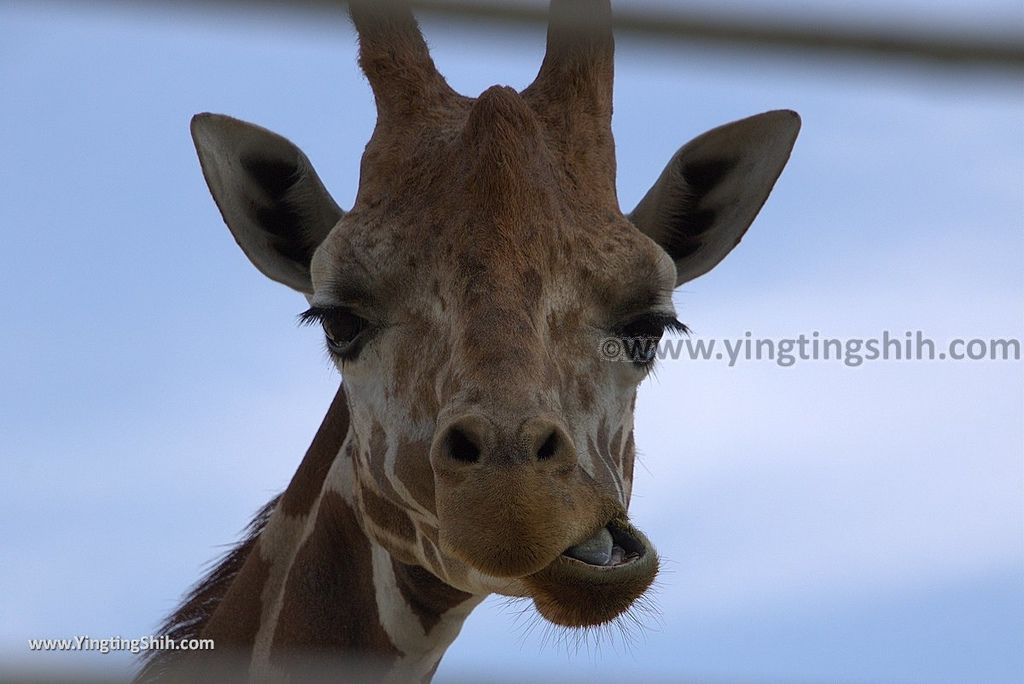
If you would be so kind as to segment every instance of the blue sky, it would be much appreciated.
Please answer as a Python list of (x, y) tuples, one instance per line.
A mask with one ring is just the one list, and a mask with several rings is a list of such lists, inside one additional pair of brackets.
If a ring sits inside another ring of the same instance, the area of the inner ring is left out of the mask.
[[(324, 359), (318, 333), (294, 325), (303, 299), (258, 275), (223, 228), (198, 169), (186, 124), (193, 112), (224, 112), (277, 130), (302, 146), (341, 205), (351, 205), (360, 154), (374, 123), (372, 98), (355, 65), (354, 37), (347, 24), (145, 13), (11, 2), (0, 5), (0, 226), (9, 260), (0, 273), (0, 423), (6, 490), (0, 501), (0, 664), (124, 667), (124, 659), (28, 655), (27, 638), (149, 634), (201, 568), (289, 478), (329, 403), (337, 378)], [(1024, 373), (1020, 362), (832, 364), (725, 364), (668, 361), (642, 390), (637, 415), (639, 467), (632, 515), (668, 560), (656, 594), (661, 616), (625, 650), (617, 639), (577, 653), (515, 624), (515, 610), (490, 600), (474, 613), (438, 671), (441, 682), (499, 673), (511, 680), (606, 676), (609, 672), (729, 682), (1017, 682), (1024, 671)], [(920, 329), (933, 338), (1024, 337), (1024, 95), (1020, 76), (897, 64), (866, 64), (700, 47), (673, 48), (619, 40), (615, 123), (623, 207), (633, 206), (678, 146), (709, 127), (767, 109), (786, 107), (800, 111), (805, 124), (790, 165), (744, 242), (718, 269), (677, 292), (679, 316), (702, 337), (826, 335), (863, 338)], [(440, 67), (457, 89), (473, 94), (498, 81), (522, 87), (532, 79), (543, 52), (543, 32), (528, 28), (489, 34), (429, 21), (424, 26)], [(865, 21), (908, 21), (927, 8), (924, 25), (1022, 29), (1020, 4), (1004, 1), (865, 4)], [(857, 19), (838, 3), (808, 4), (763, 0), (748, 7), (805, 21), (817, 15)]]

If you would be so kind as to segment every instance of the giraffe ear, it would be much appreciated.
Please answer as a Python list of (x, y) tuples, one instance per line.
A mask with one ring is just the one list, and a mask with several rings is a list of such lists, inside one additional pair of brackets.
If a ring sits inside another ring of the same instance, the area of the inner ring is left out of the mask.
[(290, 141), (261, 127), (225, 116), (205, 113), (194, 116), (191, 122), (191, 131), (205, 179), (225, 222), (244, 253), (263, 274), (300, 292), (313, 294), (309, 263), (315, 250), (342, 216), (343, 212), (329, 195), (306, 156)]
[(690, 141), (675, 154), (656, 182), (628, 217), (642, 231), (658, 243), (675, 260), (678, 286), (711, 270), (737, 245), (760, 210), (787, 162), (800, 128), (800, 118), (794, 111), (778, 110), (760, 114), (713, 129)]

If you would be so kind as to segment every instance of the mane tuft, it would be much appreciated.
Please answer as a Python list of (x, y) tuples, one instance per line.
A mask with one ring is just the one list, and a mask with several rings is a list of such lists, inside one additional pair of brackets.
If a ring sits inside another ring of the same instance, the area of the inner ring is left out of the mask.
[[(187, 639), (198, 638), (244, 564), (282, 496), (278, 495), (262, 507), (253, 518), (243, 532), (243, 538), (220, 558), (212, 561), (207, 572), (188, 592), (180, 605), (158, 628), (158, 635), (178, 641)], [(159, 649), (147, 652), (142, 658), (142, 666), (135, 681), (152, 681), (160, 679), (172, 664), (176, 657), (185, 652)]]

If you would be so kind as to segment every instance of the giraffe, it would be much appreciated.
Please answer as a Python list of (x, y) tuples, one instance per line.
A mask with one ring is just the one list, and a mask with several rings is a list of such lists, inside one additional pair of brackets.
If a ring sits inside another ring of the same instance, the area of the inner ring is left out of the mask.
[[(355, 0), (349, 9), (359, 37), (359, 62), (375, 96), (378, 120), (361, 162), (358, 192), (352, 208), (344, 212), (330, 197), (305, 154), (283, 136), (223, 115), (197, 114), (190, 126), (202, 170), (223, 219), (247, 258), (266, 276), (304, 294), (310, 307), (300, 319), (323, 327), (327, 351), (344, 380), (288, 487), (256, 516), (247, 535), (191, 592), (162, 628), (170, 638), (214, 638), (217, 656), (242, 678), (285, 678), (357, 665), (388, 681), (429, 681), (469, 613), (490, 593), (531, 599), (543, 618), (565, 628), (585, 628), (616, 621), (648, 590), (659, 568), (654, 546), (628, 519), (635, 456), (633, 418), (637, 388), (656, 360), (647, 352), (612, 363), (599, 352), (607, 339), (656, 341), (668, 331), (683, 331), (671, 299), (674, 288), (711, 270), (739, 243), (786, 165), (801, 123), (795, 111), (771, 111), (713, 129), (680, 148), (636, 208), (627, 215), (619, 209), (612, 131), (613, 47), (610, 0), (551, 0), (546, 53), (535, 81), (522, 91), (495, 85), (474, 98), (456, 93), (439, 73), (407, 4)], [(139, 675), (143, 681), (214, 666), (202, 654), (152, 653)]]

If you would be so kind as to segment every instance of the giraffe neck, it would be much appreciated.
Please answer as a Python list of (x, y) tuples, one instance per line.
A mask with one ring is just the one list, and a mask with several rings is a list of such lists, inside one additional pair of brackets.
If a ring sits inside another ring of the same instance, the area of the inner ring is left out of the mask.
[(319, 432), (240, 571), (202, 633), (216, 640), (218, 650), (226, 648), (243, 654), (253, 675), (275, 677), (303, 668), (367, 668), (396, 681), (428, 681), (471, 610), (484, 598), (454, 589), (419, 566), (402, 563), (364, 532), (354, 495), (353, 460), (345, 448), (348, 431), (348, 414), (344, 391), (340, 388)]

